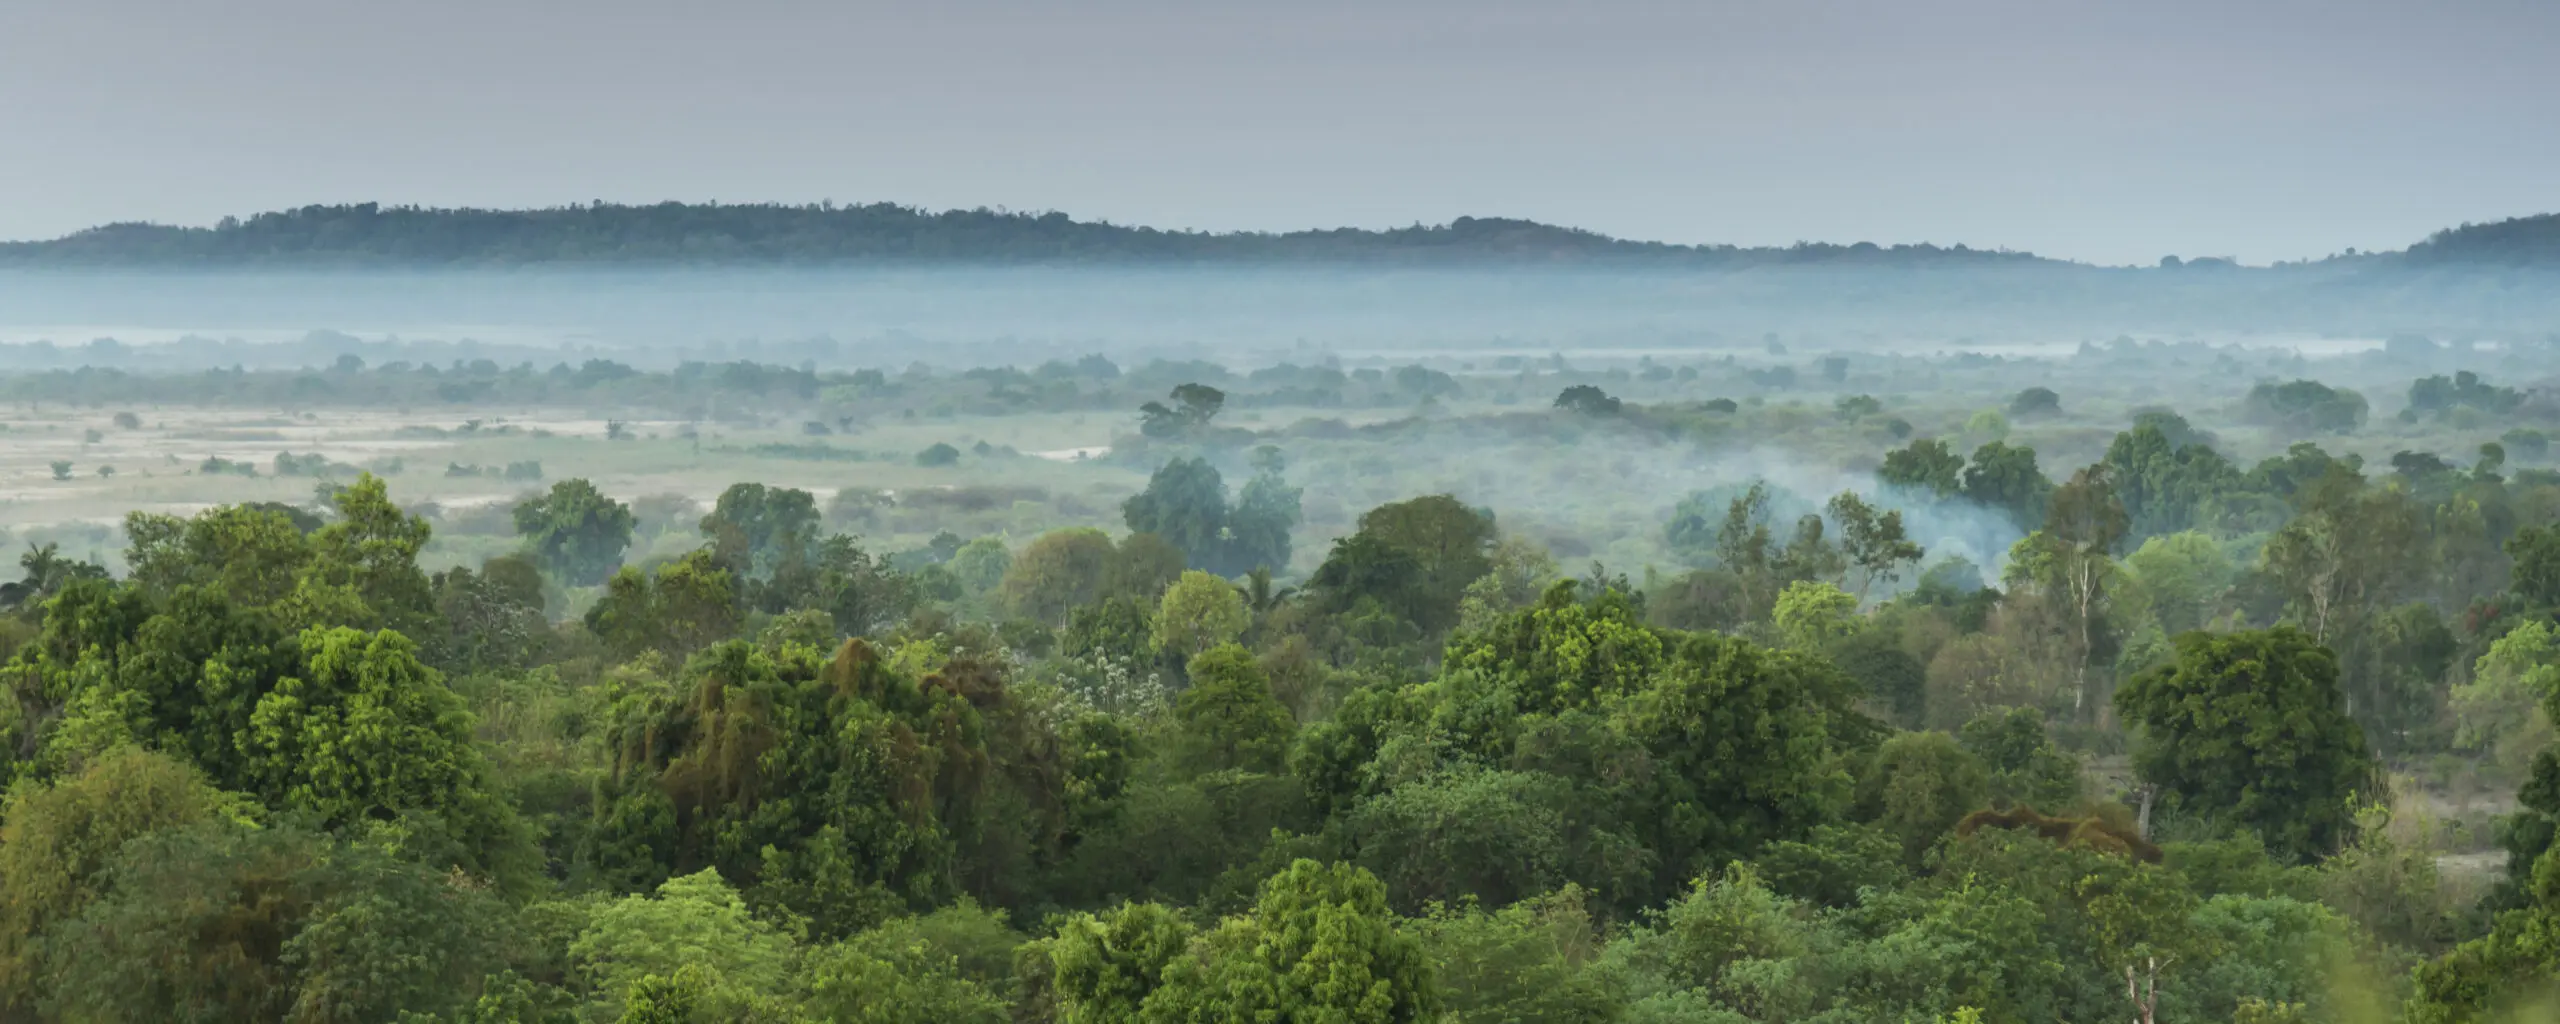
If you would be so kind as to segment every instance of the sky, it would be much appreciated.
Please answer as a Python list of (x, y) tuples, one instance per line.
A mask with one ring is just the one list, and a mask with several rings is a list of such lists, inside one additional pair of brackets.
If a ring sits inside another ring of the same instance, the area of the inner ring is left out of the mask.
[(522, 208), (582, 201), (867, 202), (1063, 211), (1088, 220), (1210, 230), (1401, 226), (1469, 215), (1524, 217), (1627, 237), (1689, 243), (1928, 242), (2019, 249), (2099, 263), (2149, 263), (2168, 253), (2265, 262), (2402, 246), (2453, 224), (2560, 210), (2560, 11), (2552, 0), (1585, 0), (1536, 4), (1496, 0), (940, 0), (923, 4), (806, 0), (0, 0), (0, 240), (49, 237), (116, 220), (208, 225), (225, 215), (337, 201)]

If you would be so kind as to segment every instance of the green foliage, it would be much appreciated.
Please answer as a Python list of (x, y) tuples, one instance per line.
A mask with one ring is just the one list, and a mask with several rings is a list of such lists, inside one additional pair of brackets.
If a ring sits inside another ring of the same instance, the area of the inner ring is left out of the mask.
[(1585, 905), (1585, 893), (1569, 886), (1554, 893), (1489, 912), (1478, 906), (1438, 907), (1406, 926), (1421, 944), (1435, 976), (1443, 1010), (1450, 1020), (1471, 1024), (1538, 1022), (1542, 1024), (1605, 1024), (1619, 1019), (1622, 1009), (1618, 996), (1595, 965), (1602, 946), (1600, 930)]
[(1204, 571), (1187, 571), (1165, 592), (1152, 625), (1152, 647), (1169, 657), (1186, 660), (1209, 649), (1234, 642), (1251, 624), (1251, 616), (1235, 586)]
[(420, 868), (363, 845), (341, 845), (293, 828), (252, 829), (217, 823), (152, 833), (127, 843), (112, 863), (104, 892), (46, 942), (49, 1013), (64, 1019), (199, 1021), (275, 1020), (364, 1022), (393, 1019), (402, 1011), (431, 1013), (469, 1001), (507, 941), (502, 907), (491, 895), (442, 872)]
[(1944, 497), (1956, 494), (1962, 487), (1963, 457), (1953, 452), (1945, 441), (1931, 438), (1913, 440), (1904, 448), (1888, 453), (1877, 477), (1887, 485), (1918, 493)]
[(1778, 596), (1773, 612), (1773, 624), (1780, 642), (1789, 649), (1806, 652), (1821, 651), (1855, 633), (1860, 624), (1856, 616), (1857, 598), (1828, 583), (1800, 581), (1788, 585)]
[(2317, 431), (2345, 434), (2360, 426), (2366, 418), (2367, 404), (2362, 395), (2350, 390), (2332, 388), (2317, 381), (2297, 379), (2286, 383), (2261, 382), (2253, 387), (2244, 402), (2244, 409), (2249, 418), (2264, 425), (2296, 431)]
[(1901, 647), (1890, 630), (1869, 627), (1853, 632), (1831, 643), (1824, 652), (1831, 662), (1856, 684), (1869, 706), (1903, 727), (1915, 727), (1924, 722), (1926, 693), (1926, 667)]
[(1985, 507), (2005, 512), (2020, 529), (2032, 529), (2043, 522), (2054, 486), (2039, 468), (2034, 449), (1993, 440), (1976, 449), (1963, 473), (1961, 491), (1966, 498)]
[(757, 994), (781, 991), (797, 966), (798, 954), (791, 939), (769, 923), (753, 917), (742, 897), (713, 870), (706, 869), (663, 882), (651, 895), (629, 895), (597, 907), (566, 951), (581, 979), (600, 999), (599, 1014), (608, 1017), (623, 1013), (625, 996), (637, 990), (663, 1002), (666, 985), (642, 986), (648, 978), (675, 979), (683, 969), (692, 968), (711, 984), (694, 986), (683, 998), (705, 1008), (743, 1003)]
[(2560, 606), (2560, 523), (2522, 528), (2506, 543), (2506, 551), (2514, 560), (2513, 572), (2514, 590), (2521, 597), (2539, 607)]
[(107, 889), (108, 871), (128, 843), (153, 833), (210, 822), (225, 811), (222, 798), (192, 768), (170, 757), (128, 747), (110, 751), (55, 785), (27, 784), (10, 790), (0, 831), (0, 1002), (24, 1011), (47, 989), (40, 956), (42, 945), (56, 927), (76, 918)]
[(629, 546), (636, 520), (629, 507), (602, 494), (588, 480), (578, 478), (556, 482), (548, 492), (515, 505), (512, 514), (517, 533), (524, 538), (540, 566), (570, 585), (585, 586), (601, 583), (620, 565), (623, 551)]
[(487, 559), (477, 573), (464, 566), (437, 573), (431, 580), (437, 617), (441, 622), (442, 636), (430, 638), (430, 660), (449, 671), (516, 669), (530, 664), (549, 637), (551, 628), (545, 614), (544, 581), (531, 559), (519, 553)]
[(819, 513), (810, 492), (787, 488), (770, 488), (760, 483), (737, 483), (723, 491), (710, 512), (698, 524), (718, 565), (740, 581), (770, 580), (784, 565), (806, 560), (818, 543)]
[(1902, 841), (1893, 833), (1874, 824), (1816, 825), (1804, 840), (1773, 840), (1751, 863), (1752, 872), (1778, 894), (1815, 905), (1842, 908), (1858, 905), (1867, 890), (1888, 890), (1909, 880), (1908, 855)]
[(1623, 838), (1593, 828), (1592, 816), (1569, 780), (1542, 773), (1501, 771), (1464, 766), (1405, 782), (1363, 803), (1344, 819), (1344, 831), (1361, 864), (1385, 880), (1398, 908), (1416, 912), (1429, 904), (1477, 901), (1499, 907), (1578, 881), (1621, 892), (1641, 878), (1627, 878), (1634, 852)]
[(1333, 609), (1344, 612), (1367, 601), (1428, 634), (1442, 633), (1454, 625), (1465, 588), (1491, 568), (1488, 551), (1497, 536), (1491, 515), (1467, 507), (1449, 495), (1433, 495), (1378, 507), (1360, 516), (1358, 531), (1338, 541), (1309, 583)]
[(2220, 496), (2240, 489), (2240, 471), (2208, 445), (2188, 441), (2179, 436), (2188, 432), (2182, 419), (2171, 423), (2147, 422), (2115, 437), (2102, 460), (2113, 492), (2125, 509), (2130, 537), (2145, 538), (2191, 529), (2210, 523), (2218, 511), (2216, 506)]
[(1231, 643), (1209, 649), (1191, 659), (1187, 670), (1192, 683), (1175, 701), (1173, 713), (1183, 765), (1193, 774), (1221, 771), (1276, 773), (1283, 767), (1296, 725), (1288, 710), (1274, 698), (1259, 664), (1246, 649)]
[(1346, 1024), (1395, 1024), (1428, 1020), (1437, 1009), (1437, 992), (1421, 942), (1399, 929), (1378, 879), (1360, 868), (1299, 860), (1264, 882), (1253, 911), (1199, 937), (1163, 970), (1163, 984), (1145, 999), (1140, 1020), (1200, 1022), (1249, 1019), (1342, 1021)]
[(1063, 624), (1074, 608), (1091, 603), (1101, 594), (1117, 557), (1109, 536), (1090, 527), (1055, 530), (1034, 539), (1012, 562), (998, 587), (1008, 609), (1016, 616), (1051, 624)]
[(2220, 545), (2205, 533), (2190, 531), (2150, 538), (2123, 561), (2149, 610), (2164, 632), (2173, 635), (2205, 626), (2222, 594), (2226, 592), (2238, 571)]
[(1164, 538), (1182, 551), (1189, 565), (1207, 567), (1225, 576), (1225, 552), (1228, 509), (1224, 484), (1219, 472), (1201, 458), (1168, 461), (1153, 474), (1146, 489), (1128, 499), (1123, 506), (1123, 518), (1132, 533), (1151, 533)]
[(1146, 602), (1131, 596), (1116, 596), (1076, 607), (1062, 635), (1061, 650), (1070, 657), (1098, 663), (1112, 663), (1133, 667), (1146, 665), (1155, 649), (1156, 614)]
[(2337, 850), (2350, 835), (2349, 800), (2373, 790), (2374, 764), (2362, 731), (2345, 713), (2335, 657), (2302, 632), (2281, 626), (2272, 630), (2217, 635), (2189, 634), (2176, 639), (2176, 662), (2129, 680), (2115, 696), (2118, 711), (2144, 731), (2135, 764), (2144, 778), (2161, 786), (2164, 803), (2205, 817), (2222, 817), (2254, 831), (2278, 854), (2299, 861)]
[(965, 593), (972, 595), (988, 594), (996, 589), (1011, 566), (1012, 555), (1000, 537), (982, 536), (968, 542), (955, 553), (949, 565), (950, 572), (960, 583)]
[(1957, 741), (1984, 764), (1990, 807), (2028, 806), (2057, 814), (2079, 806), (2084, 791), (2080, 765), (2053, 745), (2042, 716), (2029, 707), (1989, 711), (1963, 724)]
[(2493, 642), (2476, 663), (2469, 682), (2451, 687), (2450, 706), (2455, 718), (2456, 746), (2488, 753), (2491, 764), (2519, 773), (2554, 740), (2552, 720), (2542, 711), (2545, 699), (2560, 691), (2560, 631), (2547, 621), (2524, 622)]
[(504, 847), (514, 828), (510, 811), (486, 792), (468, 714), (437, 672), (417, 661), (414, 645), (404, 636), (387, 630), (372, 634), (341, 628), (306, 631), (298, 642), (305, 666), (258, 698), (238, 742), (242, 770), (236, 781), (274, 806), (333, 828), (376, 822), (416, 828), (415, 816), (431, 820), (456, 844), (461, 863), (487, 869), (486, 852)]
[(1875, 823), (1897, 838), (1906, 857), (1914, 861), (1967, 814), (1986, 805), (1990, 781), (1982, 761), (1943, 732), (1906, 732), (1887, 740), (1880, 746), (1858, 784), (1856, 809), (1860, 820)]
[(1618, 414), (1623, 407), (1622, 401), (1609, 395), (1597, 386), (1581, 384), (1569, 386), (1561, 390), (1551, 405), (1555, 408), (1586, 416), (1606, 416)]
[(627, 565), (606, 582), (605, 593), (584, 617), (587, 629), (619, 657), (631, 658), (650, 651), (674, 661), (736, 632), (738, 613), (732, 573), (720, 565), (712, 549), (701, 549), (658, 567), (653, 575)]
[(1906, 538), (1901, 510), (1878, 511), (1852, 492), (1842, 492), (1826, 505), (1831, 521), (1838, 525), (1842, 551), (1849, 565), (1859, 571), (1859, 599), (1863, 601), (1872, 585), (1878, 582), (1890, 584), (1898, 580), (1903, 567), (1917, 563), (1925, 554), (1924, 548)]
[(1164, 984), (1166, 969), (1188, 949), (1195, 930), (1178, 913), (1157, 904), (1128, 904), (1097, 915), (1079, 915), (1063, 922), (1045, 948), (1051, 962), (1061, 1024), (1103, 1024), (1139, 1020), (1148, 997)]

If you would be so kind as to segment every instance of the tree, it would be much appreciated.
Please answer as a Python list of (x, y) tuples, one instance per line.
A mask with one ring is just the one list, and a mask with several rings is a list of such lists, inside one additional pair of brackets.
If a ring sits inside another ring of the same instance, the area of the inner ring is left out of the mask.
[(2127, 518), (2103, 466), (2092, 466), (2079, 472), (2053, 495), (2045, 527), (2014, 545), (2006, 577), (2013, 583), (2029, 583), (2044, 591), (2065, 610), (2073, 632), (2074, 711), (2088, 710), (2091, 694), (2088, 666), (2100, 654), (2098, 630), (2116, 568), (2111, 555), (2126, 533)]
[(1917, 563), (1925, 554), (1924, 548), (1906, 538), (1900, 509), (1880, 512), (1853, 492), (1844, 492), (1830, 500), (1827, 511), (1840, 528), (1842, 549), (1850, 564), (1859, 570), (1858, 600), (1863, 603), (1875, 581), (1896, 582), (1902, 566)]
[(699, 549), (676, 561), (659, 566), (652, 575), (627, 565), (606, 582), (605, 593), (583, 618), (588, 630), (619, 656), (628, 658), (653, 649), (674, 662), (705, 646), (736, 634), (739, 613), (730, 571), (717, 562), (711, 549)]
[(700, 520), (699, 528), (719, 564), (740, 582), (768, 580), (783, 564), (806, 559), (817, 542), (821, 517), (810, 492), (787, 488), (771, 488), (759, 483), (737, 483), (723, 491), (712, 510)]
[(364, 844), (342, 844), (294, 827), (245, 828), (226, 822), (156, 832), (127, 843), (116, 859), (107, 891), (48, 942), (49, 1016), (71, 1020), (156, 1020), (187, 1024), (250, 1020), (354, 1022), (398, 1019), (403, 1013), (435, 1014), (468, 1006), (506, 945), (504, 908), (493, 894)]
[(1129, 597), (1152, 604), (1186, 571), (1186, 558), (1180, 549), (1159, 535), (1141, 532), (1125, 535), (1113, 551), (1103, 578), (1102, 594), (1113, 596)]
[(1111, 540), (1100, 530), (1089, 528), (1066, 528), (1045, 533), (1030, 542), (1007, 569), (998, 590), (1012, 615), (1053, 625), (1064, 624), (1072, 609), (1090, 603), (1102, 593), (1116, 556)]
[(620, 1012), (624, 996), (649, 977), (672, 978), (687, 967), (703, 970), (725, 990), (704, 1001), (733, 1001), (742, 995), (785, 991), (797, 958), (790, 939), (771, 924), (752, 915), (741, 895), (711, 869), (667, 880), (650, 895), (628, 895), (600, 906), (566, 950), (584, 981), (605, 1000), (606, 1013)]
[(1783, 645), (1792, 650), (1807, 652), (1820, 652), (1857, 631), (1859, 623), (1856, 614), (1859, 599), (1828, 583), (1800, 581), (1790, 584), (1778, 597), (1773, 611), (1772, 622)]
[(1222, 571), (1226, 564), (1228, 506), (1222, 477), (1204, 458), (1174, 459), (1153, 473), (1146, 489), (1126, 500), (1122, 507), (1124, 522), (1133, 533), (1149, 533), (1163, 538), (1182, 551), (1188, 565)]
[(128, 514), (124, 527), (129, 540), (126, 555), (130, 581), (155, 596), (165, 596), (188, 584), (218, 590), (233, 602), (250, 607), (269, 607), (292, 593), (313, 556), (311, 539), (283, 512), (244, 506), (220, 506), (187, 518), (140, 512)]
[(2123, 562), (2162, 630), (2169, 636), (2204, 627), (2237, 572), (2221, 545), (2202, 532), (2191, 531), (2149, 538)]
[(310, 606), (330, 599), (313, 594), (314, 589), (329, 588), (353, 595), (372, 614), (369, 623), (418, 633), (433, 616), (432, 585), (415, 560), (432, 534), (424, 519), (392, 504), (383, 481), (367, 472), (355, 483), (337, 491), (334, 500), (336, 519), (310, 534), (312, 558), (294, 598), (302, 606), (292, 618), (303, 626), (357, 624), (349, 613), (333, 616)]
[(960, 583), (965, 593), (979, 595), (992, 592), (1001, 584), (1003, 576), (1011, 567), (1012, 555), (1001, 537), (989, 535), (973, 539), (956, 552), (948, 566), (951, 573)]
[(1293, 551), (1292, 532), (1301, 521), (1301, 489), (1287, 485), (1284, 475), (1287, 462), (1278, 448), (1267, 445), (1257, 448), (1252, 457), (1254, 476), (1242, 489), (1228, 516), (1228, 568), (1241, 567), (1245, 573), (1258, 569), (1280, 572), (1287, 570)]
[(1989, 777), (1981, 761), (1942, 731), (1905, 732), (1883, 742), (1857, 789), (1858, 819), (1877, 824), (1899, 838), (1905, 856), (1913, 862), (1964, 816), (1982, 807), (1988, 796)]
[(629, 506), (603, 495), (584, 477), (556, 482), (546, 494), (521, 502), (512, 510), (516, 532), (523, 537), (541, 566), (570, 586), (588, 586), (603, 582), (621, 563), (623, 551), (629, 546), (636, 520)]
[(1622, 1001), (1593, 964), (1601, 953), (1600, 932), (1578, 887), (1569, 886), (1557, 892), (1490, 911), (1478, 906), (1441, 906), (1407, 927), (1422, 943), (1436, 974), (1445, 1009), (1455, 1021), (1534, 1021), (1549, 1024), (1599, 1024), (1620, 1019)]
[(2512, 579), (2515, 592), (2538, 608), (2560, 606), (2560, 523), (2521, 528), (2504, 546), (2513, 560)]
[(2333, 388), (2313, 380), (2296, 380), (2289, 382), (2263, 381), (2253, 387), (2244, 402), (2244, 408), (2249, 418), (2262, 424), (2296, 430), (2316, 430), (2341, 434), (2350, 432), (2363, 423), (2367, 412), (2367, 401), (2359, 394), (2350, 390)]
[(1374, 599), (1382, 607), (1431, 635), (1443, 632), (1455, 625), (1458, 606), (1467, 586), (1490, 569), (1488, 551), (1497, 534), (1491, 515), (1468, 507), (1448, 495), (1432, 495), (1377, 507), (1361, 515), (1357, 532), (1337, 542), (1310, 582), (1338, 610), (1345, 610), (1364, 599)]
[(1615, 415), (1621, 411), (1622, 402), (1594, 385), (1580, 384), (1565, 387), (1553, 402), (1555, 408), (1585, 416), (1600, 416)]
[(1952, 451), (1946, 441), (1930, 438), (1912, 440), (1905, 448), (1888, 453), (1878, 473), (1879, 480), (1888, 485), (1940, 497), (1955, 495), (1961, 489), (1964, 458)]
[(532, 559), (522, 553), (487, 558), (478, 572), (459, 566), (436, 574), (432, 579), (437, 615), (444, 631), (430, 645), (433, 661), (450, 672), (519, 668), (531, 659), (548, 632), (543, 580)]
[(1343, 1024), (1400, 1024), (1428, 1020), (1438, 1005), (1436, 988), (1419, 942), (1400, 930), (1378, 879), (1358, 867), (1299, 859), (1264, 882), (1251, 915), (1228, 920), (1164, 968), (1164, 984), (1146, 998), (1142, 1020), (1156, 1022), (1239, 1020), (1339, 1021)]
[(2488, 754), (2490, 764), (2512, 770), (2526, 769), (2533, 757), (2553, 743), (2553, 723), (2538, 711), (2546, 695), (2560, 693), (2560, 631), (2547, 621), (2523, 622), (2495, 641), (2477, 661), (2470, 682), (2453, 686), (2449, 696), (2456, 727), (2455, 746)]
[(2268, 630), (2216, 635), (2191, 632), (2176, 639), (2176, 662), (2138, 676), (2118, 691), (2115, 704), (2128, 721), (2144, 730), (2135, 765), (2143, 778), (2159, 786), (2166, 805), (2210, 817), (2222, 816), (2257, 833), (2272, 852), (2300, 861), (2339, 849), (2351, 826), (2350, 801), (2374, 786), (2374, 763), (2361, 728), (2346, 714), (2335, 657), (2307, 634), (2286, 626)]
[(2013, 398), (2008, 407), (2009, 415), (2021, 419), (2057, 416), (2061, 411), (2059, 395), (2051, 389), (2038, 386), (2022, 390)]
[(2032, 529), (2042, 523), (2054, 486), (2038, 468), (2035, 450), (2024, 446), (2014, 446), (1995, 440), (1977, 448), (1962, 476), (1962, 494), (1978, 504), (2005, 512), (2020, 529)]
[(1240, 594), (1227, 581), (1198, 570), (1186, 571), (1164, 594), (1153, 625), (1152, 647), (1168, 656), (1186, 660), (1208, 649), (1233, 642), (1251, 625), (1251, 617)]
[(299, 640), (305, 666), (296, 676), (283, 678), (257, 701), (239, 745), (245, 771), (240, 782), (274, 807), (295, 811), (329, 827), (420, 817), (435, 820), (459, 848), (448, 854), (467, 867), (488, 871), (490, 854), (512, 840), (513, 816), (483, 785), (480, 755), (471, 743), (470, 716), (436, 671), (417, 660), (414, 643), (389, 629), (371, 634), (342, 628), (307, 630)]
[(0, 585), (0, 607), (23, 607), (53, 597), (75, 579), (106, 579), (108, 574), (105, 568), (94, 563), (62, 557), (57, 542), (48, 542), (40, 546), (31, 542), (28, 551), (20, 557), (20, 563), (25, 575), (20, 581)]
[(160, 831), (183, 828), (215, 819), (224, 800), (192, 767), (174, 758), (126, 746), (108, 753), (57, 784), (20, 787), (9, 792), (4, 825), (0, 825), (0, 1004), (24, 1013), (47, 991), (40, 951), (55, 927), (74, 920), (108, 889), (108, 871), (128, 842)]
[(1959, 744), (1982, 761), (1987, 770), (1988, 796), (1992, 806), (2003, 808), (2022, 805), (2052, 813), (2068, 812), (2079, 805), (2083, 790), (2081, 766), (2053, 745), (2041, 714), (2030, 708), (2019, 707), (1986, 712), (1964, 723), (1958, 734)]
[(1174, 403), (1173, 407), (1150, 401), (1141, 407), (1141, 432), (1148, 437), (1166, 438), (1177, 437), (1205, 428), (1224, 406), (1225, 394), (1217, 388), (1195, 382), (1176, 386), (1169, 395)]
[(1272, 694), (1261, 667), (1245, 649), (1232, 643), (1209, 649), (1191, 659), (1187, 670), (1192, 683), (1176, 700), (1172, 714), (1179, 728), (1182, 763), (1194, 774), (1232, 770), (1274, 774), (1282, 768), (1295, 725), (1293, 716)]
[(1158, 904), (1133, 902), (1099, 914), (1077, 915), (1066, 920), (1044, 947), (1050, 961), (1062, 1024), (1113, 1024), (1141, 1019), (1141, 1008), (1149, 995), (1163, 984), (1165, 969), (1186, 951), (1194, 935), (1193, 928), (1178, 912)]
[(2175, 414), (2155, 411), (2138, 416), (2135, 428), (2116, 436), (2100, 464), (2107, 469), (2109, 481), (2126, 511), (2132, 536), (2145, 537), (2203, 526), (2229, 496), (2242, 488), (2240, 471), (2206, 443), (2205, 438)]

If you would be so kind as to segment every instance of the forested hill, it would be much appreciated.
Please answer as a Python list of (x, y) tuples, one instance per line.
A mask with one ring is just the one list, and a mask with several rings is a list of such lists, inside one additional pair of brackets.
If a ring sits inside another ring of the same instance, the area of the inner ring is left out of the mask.
[(253, 264), (499, 265), (565, 263), (1083, 262), (1128, 263), (1379, 262), (1401, 264), (1615, 264), (1737, 266), (1806, 263), (1851, 263), (1913, 266), (2054, 263), (2026, 253), (1928, 245), (1810, 244), (1779, 248), (1674, 245), (1616, 239), (1598, 233), (1513, 219), (1461, 218), (1446, 225), (1370, 230), (1348, 228), (1277, 233), (1211, 233), (1163, 230), (1073, 219), (1065, 214), (972, 210), (930, 211), (898, 205), (579, 205), (537, 210), (430, 209), (364, 204), (275, 211), (205, 229), (133, 223), (102, 226), (50, 241), (0, 244), (0, 265), (214, 265)]
[(2482, 224), (2469, 224), (2439, 232), (2407, 250), (2408, 260), (2423, 263), (2472, 263), (2560, 265), (2560, 214), (2545, 214)]

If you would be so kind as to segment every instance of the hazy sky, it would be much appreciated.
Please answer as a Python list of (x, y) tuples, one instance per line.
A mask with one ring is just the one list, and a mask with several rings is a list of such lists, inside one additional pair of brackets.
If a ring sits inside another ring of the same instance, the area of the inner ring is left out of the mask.
[(807, 0), (0, 0), (0, 239), (51, 236), (113, 219), (208, 223), (221, 216), (322, 201), (518, 206), (586, 200), (857, 201), (1047, 209), (1129, 223), (1213, 229), (1401, 225), (1469, 214), (1532, 217), (1626, 236), (1686, 242), (1919, 241), (2010, 247), (2108, 263), (2222, 253), (2253, 262), (2404, 245), (2443, 225), (2560, 209), (2560, 1), (2533, 0), (1787, 0), (1512, 3), (1495, 0), (1166, 0), (854, 2)]

